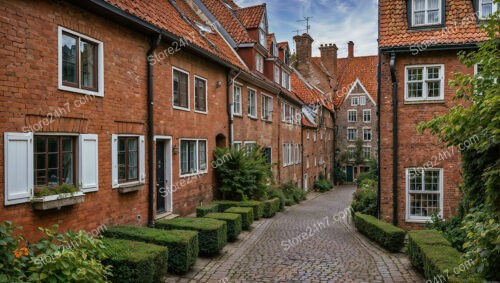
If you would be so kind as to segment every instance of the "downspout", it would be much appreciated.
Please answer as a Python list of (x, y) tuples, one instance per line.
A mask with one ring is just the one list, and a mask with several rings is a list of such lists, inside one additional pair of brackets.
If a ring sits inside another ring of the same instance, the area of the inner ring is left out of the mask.
[(381, 142), (380, 124), (381, 126), (380, 120), (380, 116), (381, 94), (381, 53), (379, 52), (378, 60), (377, 73), (377, 130), (377, 164), (378, 162), (377, 169), (378, 182), (377, 195), (377, 216), (379, 219), (381, 215), (380, 211), (381, 205), (381, 165), (380, 167), (381, 161), (381, 154), (380, 156), (381, 148)]
[[(304, 185), (304, 129), (301, 123), (301, 154), (301, 180), (302, 188), (306, 187)], [(301, 113), (301, 117), (302, 119), (302, 115)], [(302, 112), (302, 107), (301, 110)]]
[(154, 145), (154, 85), (154, 72), (153, 64), (149, 60), (160, 43), (161, 42), (162, 34), (160, 33), (152, 42), (150, 49), (148, 50), (146, 59), (148, 63), (147, 71), (148, 75), (147, 90), (147, 133), (148, 163), (148, 226), (154, 226), (154, 196), (155, 192), (154, 185), (154, 155), (153, 151)]
[(281, 112), (282, 108), (280, 104), (281, 92), (281, 90), (278, 94), (278, 100), (277, 98), (278, 104), (278, 108), (280, 111), (278, 118), (278, 162), (278, 166), (277, 170), (278, 174), (278, 183), (281, 184), (281, 167), (283, 164), (281, 158), (281, 152), (282, 148), (281, 141), (281, 130), (280, 132), (281, 124), (281, 118), (283, 114)]
[(398, 111), (398, 99), (397, 95), (398, 85), (395, 67), (396, 55), (393, 51), (390, 56), (390, 68), (392, 84), (392, 92), (393, 110), (392, 108), (393, 116), (393, 122), (392, 120), (393, 128), (393, 177), (393, 224), (397, 226), (398, 222), (398, 173)]
[(228, 71), (227, 79), (228, 83), (227, 90), (227, 111), (229, 119), (229, 125), (228, 129), (229, 133), (229, 147), (232, 147), (234, 140), (234, 115), (233, 110), (234, 112), (233, 103), (231, 97), (231, 86), (234, 86), (235, 81), (241, 73), (243, 71), (239, 70), (238, 69), (238, 73), (231, 79), (231, 70)]
[(332, 175), (331, 180), (334, 185), (335, 183), (335, 176), (334, 172), (335, 164), (335, 157), (336, 159), (335, 152), (336, 148), (335, 139), (335, 122), (336, 124), (335, 113), (333, 112), (330, 113), (332, 120), (332, 129), (331, 127), (332, 133), (332, 157), (333, 159), (331, 163), (331, 172), (330, 172)]

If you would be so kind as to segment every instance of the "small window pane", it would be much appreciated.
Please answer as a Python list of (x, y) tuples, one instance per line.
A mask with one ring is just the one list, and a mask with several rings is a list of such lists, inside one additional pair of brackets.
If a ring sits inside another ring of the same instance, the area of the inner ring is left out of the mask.
[(78, 83), (77, 78), (77, 38), (63, 33), (62, 38), (62, 78), (64, 82), (74, 83)]
[(416, 25), (421, 25), (425, 23), (425, 12), (415, 12), (414, 23)]
[(425, 8), (425, 0), (415, 0), (415, 11), (424, 10)]
[(432, 81), (434, 82), (429, 82), (427, 83), (428, 87), (428, 97), (432, 98), (439, 97), (440, 95), (440, 85), (441, 85), (440, 81)]
[(431, 24), (439, 23), (439, 10), (428, 11), (428, 23)]
[(439, 9), (439, 0), (428, 0), (428, 9)]
[(408, 80), (411, 81), (418, 81), (422, 80), (423, 76), (423, 68), (408, 68), (407, 73), (408, 71)]
[(204, 80), (196, 78), (195, 81), (195, 110), (204, 112), (207, 110), (206, 107), (206, 83)]
[(414, 98), (423, 97), (423, 83), (419, 82), (415, 82), (417, 83), (409, 83), (408, 86), (408, 97), (410, 98)]
[(188, 75), (179, 71), (175, 70), (174, 69), (173, 81), (173, 85), (174, 105), (180, 107), (187, 108), (188, 106)]
[(200, 170), (205, 171), (207, 168), (207, 162), (206, 141), (199, 141), (199, 149), (198, 153), (199, 159), (199, 168)]
[(97, 85), (95, 80), (96, 76), (95, 72), (97, 64), (96, 51), (97, 45), (88, 42), (82, 41), (80, 42), (81, 64), (81, 77), (82, 87), (96, 89)]

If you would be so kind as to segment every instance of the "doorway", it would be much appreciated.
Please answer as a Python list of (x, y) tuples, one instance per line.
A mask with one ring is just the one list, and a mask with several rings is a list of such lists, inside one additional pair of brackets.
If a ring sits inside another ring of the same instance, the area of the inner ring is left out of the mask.
[(347, 180), (346, 181), (350, 183), (351, 182), (353, 182), (353, 167), (351, 166), (347, 166), (346, 169), (346, 174), (347, 178), (346, 178)]
[(171, 181), (172, 179), (172, 173), (171, 168), (172, 164), (171, 153), (171, 139), (164, 138), (166, 139), (157, 139), (156, 142), (156, 212), (157, 216), (160, 214), (171, 213), (173, 208), (172, 187)]

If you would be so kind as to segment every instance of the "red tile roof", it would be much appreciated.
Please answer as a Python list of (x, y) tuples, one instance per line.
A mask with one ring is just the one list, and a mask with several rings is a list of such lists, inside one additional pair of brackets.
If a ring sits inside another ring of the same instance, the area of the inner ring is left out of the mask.
[(237, 14), (240, 20), (247, 29), (251, 29), (258, 28), (258, 27), (261, 22), (266, 10), (266, 5), (264, 2), (263, 4), (241, 8), (236, 10), (236, 14)]
[(317, 128), (317, 125), (315, 125), (304, 116), (302, 116), (302, 125), (308, 127), (313, 128)]
[[(222, 37), (216, 32), (210, 33), (206, 33), (206, 39), (199, 35), (197, 28), (192, 26), (184, 21), (180, 14), (176, 10), (168, 1), (158, 0), (141, 1), (129, 0), (105, 0), (110, 4), (158, 27), (184, 39), (189, 41), (189, 43), (197, 46), (207, 51), (211, 54), (231, 64), (244, 70), (247, 70), (247, 68)], [(189, 20), (192, 24), (195, 22), (204, 23), (183, 0), (176, 1), (178, 7), (181, 11)], [(211, 43), (216, 47), (214, 48)]]
[(341, 105), (345, 97), (358, 78), (374, 101), (377, 101), (377, 72), (378, 56), (359, 56), (361, 57), (345, 58), (339, 58), (337, 62), (338, 66), (337, 75), (339, 86), (338, 90), (335, 94), (334, 101), (337, 107)]
[(379, 26), (380, 36), (379, 47), (394, 47), (420, 45), (426, 49), (431, 45), (457, 44), (481, 42), (487, 40), (486, 34), (478, 28), (474, 15), (473, 6), (473, 1), (469, 0), (446, 0), (446, 26), (448, 29), (408, 30), (407, 3), (408, 0), (379, 0), (380, 21)]
[(304, 103), (309, 104), (315, 104), (319, 102), (323, 106), (333, 112), (333, 104), (327, 100), (323, 97), (323, 93), (308, 83), (306, 81), (300, 74), (297, 70), (293, 70), (291, 77), (291, 82), (292, 90)]

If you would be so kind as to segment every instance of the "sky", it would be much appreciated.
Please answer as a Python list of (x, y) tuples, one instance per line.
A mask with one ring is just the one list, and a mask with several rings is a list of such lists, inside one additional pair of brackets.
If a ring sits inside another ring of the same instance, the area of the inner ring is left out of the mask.
[(319, 45), (324, 44), (335, 43), (339, 49), (338, 53), (340, 58), (347, 56), (347, 41), (353, 41), (355, 45), (354, 50), (355, 56), (377, 55), (377, 0), (234, 0), (241, 7), (245, 7), (263, 3), (267, 4), (269, 27), (270, 32), (275, 34), (278, 42), (283, 41), (288, 41), (291, 45), (293, 50), (295, 50), (295, 45), (292, 37), (297, 34), (295, 31), (300, 29), (300, 34), (304, 33), (306, 28), (306, 22), (296, 22), (302, 20), (306, 17), (311, 17), (310, 22), (311, 29), (309, 33), (314, 40), (313, 47), (313, 56), (319, 56)]

